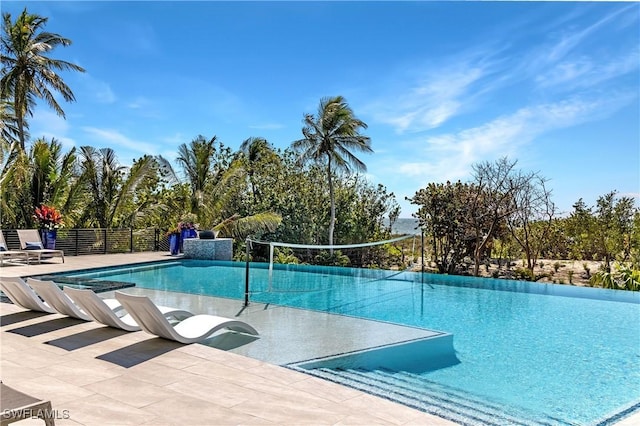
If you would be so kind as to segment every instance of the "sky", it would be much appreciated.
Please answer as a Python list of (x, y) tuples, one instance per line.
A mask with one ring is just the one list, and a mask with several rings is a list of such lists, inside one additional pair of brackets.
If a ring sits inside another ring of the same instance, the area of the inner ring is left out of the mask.
[(43, 104), (38, 105), (30, 122), (31, 137), (55, 137), (67, 148), (85, 146), (114, 148), (120, 163), (126, 165), (145, 154), (161, 155), (173, 162), (179, 145), (190, 142), (199, 135), (216, 138), (234, 151), (249, 137), (265, 137), (274, 147), (284, 149), (301, 136), (303, 114), (316, 113), (321, 97), (343, 95), (357, 117), (369, 125), (362, 133), (370, 137), (374, 154), (358, 154), (367, 166), (367, 179), (394, 192), (402, 209), (400, 217), (410, 217), (418, 208), (405, 200), (430, 183), (472, 179), (473, 164), (508, 157), (523, 171), (536, 172), (547, 179), (560, 213), (567, 214), (580, 198), (593, 207), (598, 197), (614, 191), (637, 199), (640, 195), (640, 3), (584, 2), (226, 2), (113, 1), (109, 2), (18, 2), (2, 0), (1, 10), (16, 16), (24, 9), (49, 18), (45, 30), (72, 39), (72, 45), (54, 50), (50, 56), (74, 62), (86, 69), (85, 73), (61, 73), (77, 99), (73, 104), (59, 100), (67, 116), (64, 120)]

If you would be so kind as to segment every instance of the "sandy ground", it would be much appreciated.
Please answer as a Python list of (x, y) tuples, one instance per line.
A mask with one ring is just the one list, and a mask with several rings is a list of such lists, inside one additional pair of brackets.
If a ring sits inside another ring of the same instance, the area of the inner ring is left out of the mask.
[[(537, 280), (538, 282), (542, 282), (564, 284), (569, 284), (581, 286), (589, 286), (589, 278), (600, 269), (602, 262), (594, 261), (561, 260), (549, 259), (540, 259), (534, 269), (534, 273), (537, 277), (546, 273), (546, 276)], [(507, 269), (504, 265), (499, 269), (497, 264), (492, 263), (487, 270), (486, 265), (481, 265), (480, 270), (480, 276), (485, 277), (493, 277), (496, 270), (500, 271), (500, 278), (507, 278), (504, 274)], [(521, 260), (513, 261), (510, 270), (513, 271), (518, 268), (525, 268), (526, 264)], [(411, 269), (418, 271), (420, 270), (420, 266), (418, 265)], [(473, 274), (473, 264), (469, 270), (469, 274)]]

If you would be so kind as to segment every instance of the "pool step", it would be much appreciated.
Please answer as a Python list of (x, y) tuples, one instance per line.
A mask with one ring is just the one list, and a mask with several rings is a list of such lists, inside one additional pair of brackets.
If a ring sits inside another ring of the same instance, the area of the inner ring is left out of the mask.
[(346, 385), (438, 416), (464, 425), (475, 426), (479, 425), (496, 426), (512, 425), (533, 426), (556, 425), (570, 424), (556, 418), (536, 416), (534, 421), (532, 413), (527, 413), (523, 411), (521, 415), (505, 413), (505, 407), (498, 404), (493, 404), (462, 391), (447, 387), (430, 381), (419, 375), (406, 372), (394, 372), (386, 370), (340, 369), (317, 368), (312, 370), (302, 370), (309, 374)]

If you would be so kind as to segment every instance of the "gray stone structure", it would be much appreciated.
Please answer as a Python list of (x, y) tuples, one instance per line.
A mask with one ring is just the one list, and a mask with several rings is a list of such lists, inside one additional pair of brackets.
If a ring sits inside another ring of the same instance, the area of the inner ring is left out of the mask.
[(191, 238), (183, 240), (183, 249), (184, 257), (187, 258), (207, 260), (232, 260), (233, 250), (233, 238), (204, 239)]

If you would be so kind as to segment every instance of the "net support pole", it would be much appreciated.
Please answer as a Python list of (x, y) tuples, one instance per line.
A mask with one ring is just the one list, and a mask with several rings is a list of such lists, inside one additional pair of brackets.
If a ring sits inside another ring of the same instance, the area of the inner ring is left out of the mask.
[(425, 269), (424, 256), (424, 229), (421, 229), (421, 268), (422, 272), (421, 277), (423, 283), (424, 281), (424, 273)]
[(269, 269), (269, 279), (270, 281), (272, 277), (273, 267), (274, 248), (274, 245), (271, 243), (269, 244), (270, 248), (270, 252)]
[(245, 271), (245, 286), (244, 305), (246, 308), (249, 304), (249, 254), (250, 240), (248, 237), (245, 242), (246, 244), (245, 258), (246, 262)]
[(273, 262), (274, 250), (274, 245), (273, 243), (269, 243), (269, 249), (270, 251), (269, 260), (268, 285), (268, 291), (270, 292), (273, 290), (272, 285)]

